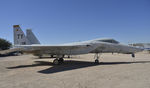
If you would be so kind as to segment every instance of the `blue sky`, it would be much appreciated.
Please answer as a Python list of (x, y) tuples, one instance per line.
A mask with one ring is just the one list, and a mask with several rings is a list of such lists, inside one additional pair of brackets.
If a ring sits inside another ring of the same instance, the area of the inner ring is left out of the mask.
[(36, 35), (42, 44), (51, 44), (66, 43), (78, 41), (89, 40), (97, 38), (113, 38), (123, 43), (127, 43), (144, 42), (150, 42), (150, 0), (0, 0), (0, 38), (4, 38), (12, 42), (13, 42), (13, 31), (12, 26), (16, 24), (20, 24), (23, 30), (28, 29), (26, 28), (31, 28)]

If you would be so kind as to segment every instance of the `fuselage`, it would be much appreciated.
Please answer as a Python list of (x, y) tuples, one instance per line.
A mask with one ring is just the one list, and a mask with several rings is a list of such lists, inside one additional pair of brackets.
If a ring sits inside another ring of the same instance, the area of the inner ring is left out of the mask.
[[(95, 39), (97, 40), (92, 40), (80, 42), (71, 43), (58, 45), (37, 45), (38, 44), (34, 45), (25, 45), (17, 46), (23, 48), (24, 51), (28, 53), (31, 53), (35, 55), (49, 54), (52, 55), (75, 55), (79, 54), (96, 53), (118, 53), (131, 54), (141, 51), (141, 49), (139, 48), (134, 47), (126, 45), (121, 44), (118, 42), (112, 39)], [(40, 47), (42, 46), (42, 48)], [(52, 47), (49, 47), (50, 46)]]

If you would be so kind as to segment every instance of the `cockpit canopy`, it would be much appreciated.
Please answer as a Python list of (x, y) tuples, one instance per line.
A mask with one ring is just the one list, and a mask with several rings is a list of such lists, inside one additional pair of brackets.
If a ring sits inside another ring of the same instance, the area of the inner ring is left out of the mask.
[(97, 41), (110, 43), (119, 44), (119, 42), (113, 39), (101, 39), (97, 40)]

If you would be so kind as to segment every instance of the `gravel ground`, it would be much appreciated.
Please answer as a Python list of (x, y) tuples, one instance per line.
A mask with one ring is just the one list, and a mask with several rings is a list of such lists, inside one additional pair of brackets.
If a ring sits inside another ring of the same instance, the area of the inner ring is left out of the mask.
[(150, 54), (142, 53), (138, 53), (140, 54), (136, 54), (136, 58), (132, 58), (131, 55), (115, 54), (103, 54), (101, 55), (100, 64), (95, 64), (94, 61), (94, 55), (92, 54), (73, 56), (69, 59), (65, 58), (65, 63), (61, 65), (53, 65), (52, 63), (53, 59), (46, 58), (40, 59), (31, 55), (14, 56), (4, 57), (0, 57), (0, 88), (150, 88)]

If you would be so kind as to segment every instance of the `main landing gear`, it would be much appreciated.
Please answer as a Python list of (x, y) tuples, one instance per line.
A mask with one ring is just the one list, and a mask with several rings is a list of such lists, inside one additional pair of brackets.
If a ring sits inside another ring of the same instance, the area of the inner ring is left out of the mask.
[(53, 60), (53, 64), (56, 65), (64, 63), (64, 59), (62, 58), (57, 58)]
[(96, 53), (94, 57), (96, 65), (97, 64), (99, 63), (100, 53)]

